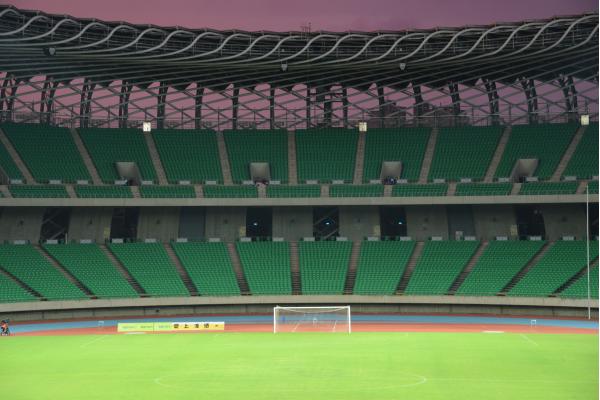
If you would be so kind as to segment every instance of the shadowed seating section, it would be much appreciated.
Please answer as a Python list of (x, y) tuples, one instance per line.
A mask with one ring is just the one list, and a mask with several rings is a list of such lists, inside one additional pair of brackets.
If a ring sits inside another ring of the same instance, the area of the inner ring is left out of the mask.
[(453, 283), (476, 250), (479, 244), (477, 241), (428, 241), (424, 247), (423, 252), (416, 265), (404, 293), (408, 295), (442, 295), (447, 293)]
[(392, 192), (392, 196), (397, 197), (415, 197), (438, 196), (445, 196), (447, 192), (448, 188), (448, 184), (429, 184), (425, 185), (417, 184), (398, 184), (393, 186)]
[(184, 185), (176, 186), (169, 186), (147, 185), (143, 185), (138, 188), (142, 198), (195, 198), (196, 196), (194, 188), (191, 186)]
[[(2, 143), (0, 143), (0, 167), (4, 172), (7, 175), (8, 179), (23, 179), (23, 176), (8, 152)], [(2, 128), (1, 124), (0, 128)]]
[(403, 274), (409, 259), (414, 249), (415, 242), (411, 241), (366, 241), (361, 244), (360, 254), (353, 294), (362, 295), (393, 295)]
[(129, 129), (87, 128), (85, 129), (79, 129), (80, 135), (90, 155), (103, 182), (108, 183), (112, 183), (119, 178), (115, 164), (117, 162), (136, 162), (143, 180), (147, 180), (156, 181), (156, 176), (143, 134), (139, 129)]
[(0, 268), (4, 269), (48, 300), (83, 299), (87, 296), (76, 286), (64, 276), (43, 256), (32, 245), (0, 245)]
[(495, 175), (497, 177), (509, 177), (516, 162), (519, 159), (537, 158), (539, 162), (537, 169), (533, 175), (543, 179), (547, 179), (551, 177), (564, 153), (571, 141), (577, 129), (577, 125), (573, 124), (545, 124), (541, 125), (519, 125), (513, 126), (510, 137), (507, 144), (502, 158), (497, 168)]
[(291, 273), (289, 244), (286, 242), (237, 242), (236, 245), (244, 272), (250, 291), (254, 295), (266, 295), (291, 294)]
[(216, 243), (202, 242), (190, 242), (186, 243), (172, 243), (172, 246), (177, 256), (188, 273), (194, 285), (201, 296), (236, 296), (240, 295), (240, 291), (236, 278), (228, 251), (225, 244), (220, 242)]
[(317, 180), (321, 182), (329, 182), (333, 180), (342, 180), (349, 182), (353, 180), (358, 136), (358, 131), (338, 128), (323, 129), (296, 130), (296, 143), (298, 178), (299, 182), (309, 180)]
[(381, 166), (383, 161), (402, 161), (402, 173), (400, 178), (416, 181), (418, 179), (431, 130), (430, 128), (404, 128), (398, 129), (384, 128), (369, 129), (366, 134), (363, 179), (365, 183), (371, 180), (380, 179)]
[(9, 189), (13, 197), (18, 198), (68, 198), (69, 196), (64, 186), (60, 185), (11, 185)]
[(307, 295), (326, 294), (343, 294), (345, 281), (347, 273), (352, 246), (352, 242), (348, 241), (322, 241), (310, 242), (299, 242), (299, 263), (302, 289), (302, 293)]
[(37, 298), (19, 285), (15, 281), (4, 275), (0, 273), (0, 303), (15, 302), (33, 301), (37, 300)]
[(189, 293), (183, 283), (162, 244), (156, 243), (127, 243), (123, 244), (109, 244), (111, 250), (133, 277), (150, 296), (189, 296)]
[(587, 179), (598, 175), (599, 167), (598, 160), (599, 138), (599, 126), (597, 122), (595, 123), (591, 123), (586, 129), (578, 145), (563, 174), (563, 176), (575, 176), (581, 179)]
[(383, 196), (384, 189), (383, 185), (375, 184), (371, 184), (369, 185), (331, 185), (329, 191), (330, 197), (379, 197)]
[[(583, 241), (557, 241), (548, 251), (508, 293), (511, 296), (521, 296), (544, 297), (550, 295), (586, 266), (586, 243)], [(590, 261), (598, 257), (598, 242), (593, 240), (590, 244)]]
[(270, 167), (271, 180), (278, 180), (284, 183), (288, 181), (288, 164), (287, 145), (288, 137), (287, 131), (283, 130), (257, 130), (226, 130), (224, 134), (231, 170), (232, 178), (234, 182), (239, 183), (245, 180), (251, 180), (250, 169), (249, 167), (251, 162), (268, 162)]
[(2, 124), (2, 129), (37, 182), (45, 183), (51, 180), (59, 180), (72, 183), (78, 180), (87, 180), (91, 179), (78, 150), (68, 129), (41, 124)]
[(188, 180), (194, 183), (201, 183), (209, 180), (219, 182), (223, 181), (215, 132), (211, 130), (154, 130), (152, 134), (164, 169), (170, 184)]
[(215, 185), (205, 185), (203, 188), (205, 198), (254, 198), (258, 196), (258, 192), (256, 187), (252, 185), (225, 186)]
[(460, 127), (441, 128), (438, 135), (434, 154), (428, 180), (443, 178), (453, 181), (458, 181), (462, 178), (471, 178), (475, 180), (482, 180), (486, 172), (494, 153), (504, 127), (495, 126), (491, 127), (467, 126)]
[[(560, 297), (567, 298), (587, 298), (588, 294), (588, 286), (587, 271), (579, 278), (568, 287), (559, 294)], [(598, 266), (590, 268), (590, 277), (589, 281), (590, 294), (590, 298), (598, 300), (599, 296), (599, 270)]]
[(63, 266), (97, 297), (102, 298), (113, 298), (138, 297), (137, 293), (119, 272), (96, 244), (59, 244), (57, 245), (44, 245), (45, 250)]
[(512, 189), (513, 184), (509, 183), (492, 183), (488, 184), (484, 183), (458, 183), (456, 186), (455, 196), (502, 196), (509, 195)]
[(574, 181), (567, 182), (534, 182), (524, 183), (521, 188), (519, 194), (522, 195), (545, 195), (568, 194), (575, 194), (578, 186), (578, 182)]
[(296, 186), (284, 185), (271, 185), (267, 187), (267, 196), (271, 198), (297, 198), (316, 197), (320, 197), (321, 193), (321, 189), (319, 185), (300, 185)]
[(541, 248), (545, 242), (542, 241), (491, 241), (471, 271), (456, 292), (457, 295), (490, 296), (498, 294)]
[(588, 184), (588, 190), (590, 194), (598, 194), (599, 190), (599, 185), (598, 181), (589, 181)]
[(119, 186), (115, 185), (99, 186), (77, 185), (75, 187), (75, 191), (78, 198), (133, 198), (133, 195), (129, 186)]

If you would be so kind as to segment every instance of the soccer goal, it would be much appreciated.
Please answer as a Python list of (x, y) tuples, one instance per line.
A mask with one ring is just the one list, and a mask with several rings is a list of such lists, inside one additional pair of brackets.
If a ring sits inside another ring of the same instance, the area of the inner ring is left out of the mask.
[(285, 307), (275, 306), (273, 312), (273, 333), (288, 332), (334, 332), (351, 333), (351, 311), (350, 306), (327, 306), (305, 307)]

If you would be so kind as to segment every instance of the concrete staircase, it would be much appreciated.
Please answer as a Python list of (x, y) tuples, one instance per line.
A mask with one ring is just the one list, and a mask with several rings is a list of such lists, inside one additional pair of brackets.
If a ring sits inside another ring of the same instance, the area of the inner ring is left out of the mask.
[(452, 284), (449, 289), (448, 294), (454, 295), (458, 289), (462, 284), (468, 275), (477, 263), (485, 250), (488, 247), (489, 243), (488, 241), (482, 241), (479, 246), (461, 272)]
[[(587, 274), (587, 265), (585, 265), (579, 272), (572, 277), (566, 282), (553, 292), (552, 296), (556, 296), (563, 292), (563, 291), (569, 287), (576, 281)], [(590, 274), (592, 270), (592, 269), (598, 267), (598, 258), (596, 258), (596, 259), (590, 262)]]
[(103, 252), (116, 269), (133, 288), (137, 292), (140, 297), (147, 297), (145, 290), (141, 286), (129, 272), (120, 261), (105, 244), (100, 244), (99, 247)]
[(47, 260), (51, 263), (53, 267), (57, 270), (68, 280), (80, 289), (87, 296), (91, 298), (97, 298), (89, 288), (88, 288), (64, 267), (51, 255), (39, 244), (34, 244), (33, 247)]
[(189, 275), (187, 271), (176, 254), (171, 244), (169, 243), (164, 243), (163, 245), (169, 257), (176, 269), (180, 277), (187, 289), (191, 296), (197, 296), (199, 295), (198, 291)]
[(392, 197), (393, 187), (393, 185), (384, 185), (384, 192), (383, 196), (386, 197)]
[(9, 189), (7, 185), (0, 185), (0, 192), (4, 198), (12, 198), (12, 194)]
[(141, 198), (141, 194), (138, 186), (129, 186), (130, 190), (132, 194), (133, 198)]
[(258, 186), (257, 189), (258, 198), (266, 198), (267, 196), (267, 190), (266, 186), (261, 184), (261, 185)]
[(223, 181), (225, 185), (232, 185), (233, 183), (232, 179), (230, 163), (229, 162), (228, 155), (224, 138), (223, 132), (217, 132), (216, 134), (218, 149), (221, 168), (223, 176)]
[(584, 134), (587, 126), (580, 126), (575, 133), (570, 144), (568, 146), (551, 178), (551, 181), (560, 181), (563, 175), (563, 174)]
[(290, 253), (291, 275), (292, 295), (302, 295), (301, 284), (301, 278), (300, 274), (299, 261), (298, 242), (294, 241), (289, 243)]
[(42, 299), (44, 298), (41, 294), (33, 289), (23, 282), (7, 271), (5, 270), (0, 266), (0, 275), (3, 275), (12, 280), (21, 287), (28, 292), (34, 296), (39, 298)]
[(418, 241), (415, 245), (404, 272), (399, 282), (398, 286), (396, 290), (396, 294), (403, 294), (407, 286), (413, 271), (418, 261), (422, 254), (425, 242)]
[(511, 280), (500, 292), (499, 295), (504, 295), (508, 292), (528, 273), (531, 268), (533, 268), (552, 246), (554, 243), (546, 242), (542, 247), (529, 261)]
[(484, 177), (484, 183), (492, 183), (498, 166), (502, 158), (512, 130), (511, 126), (507, 126), (501, 136), (493, 156), (489, 166)]
[(447, 197), (448, 196), (454, 196), (456, 192), (457, 187), (457, 183), (455, 182), (450, 182), (448, 185)]
[(73, 185), (69, 184), (67, 184), (66, 186), (65, 184), (65, 189), (70, 198), (77, 198), (77, 196)]
[(246, 279), (237, 250), (234, 243), (227, 243), (227, 246), (232, 264), (240, 290), (242, 295), (251, 295), (250, 291), (249, 286)]
[(344, 294), (352, 295), (355, 282), (358, 264), (360, 256), (360, 252), (362, 241), (354, 241), (351, 252), (348, 270), (344, 287)]
[(295, 139), (295, 131), (288, 131), (288, 141), (287, 145), (288, 155), (288, 183), (291, 185), (298, 185), (297, 170), (296, 142)]
[(355, 167), (354, 171), (353, 184), (361, 184), (363, 179), (364, 159), (365, 155), (365, 151), (366, 133), (364, 132), (359, 132), (358, 140), (355, 159)]
[(31, 173), (26, 166), (24, 162), (19, 155), (8, 138), (5, 134), (1, 128), (0, 131), (0, 141), (4, 146), (12, 159), (15, 163), (21, 174), (27, 183), (31, 184), (35, 184), (36, 182)]
[(158, 183), (161, 185), (167, 185), (168, 181), (155, 143), (152, 134), (148, 132), (149, 133), (144, 133), (144, 137), (147, 145), (153, 166), (157, 174)]
[(329, 194), (329, 190), (330, 186), (326, 184), (324, 184), (320, 186), (321, 192), (320, 196), (323, 197), (330, 197)]
[(201, 185), (194, 185), (195, 196), (198, 198), (203, 198), (204, 196), (203, 189)]
[(588, 184), (589, 181), (585, 180), (582, 181), (581, 180), (576, 191), (576, 194), (586, 194), (586, 188)]
[(74, 142), (89, 173), (91, 178), (94, 185), (102, 185), (103, 183), (95, 166), (77, 130), (73, 128), (74, 129), (69, 129)]
[(436, 127), (432, 128), (427, 146), (425, 152), (418, 181), (418, 182), (423, 184), (427, 183), (432, 161), (434, 154), (437, 141), (437, 137), (440, 130)]
[(511, 190), (510, 195), (514, 195), (514, 196), (518, 195), (521, 189), (522, 185), (522, 183), (516, 182), (518, 183), (514, 183)]

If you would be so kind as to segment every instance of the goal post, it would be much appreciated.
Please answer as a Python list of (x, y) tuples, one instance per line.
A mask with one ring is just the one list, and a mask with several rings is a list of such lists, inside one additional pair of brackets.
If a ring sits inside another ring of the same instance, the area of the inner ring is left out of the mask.
[(273, 333), (288, 332), (332, 332), (351, 333), (351, 310), (350, 306), (330, 306), (296, 307), (286, 307), (276, 306), (273, 310)]

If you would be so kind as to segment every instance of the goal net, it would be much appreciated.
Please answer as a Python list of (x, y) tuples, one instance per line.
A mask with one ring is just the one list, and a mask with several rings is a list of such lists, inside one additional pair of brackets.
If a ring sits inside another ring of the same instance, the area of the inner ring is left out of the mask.
[(351, 333), (351, 313), (350, 306), (342, 306), (298, 307), (285, 307), (275, 306), (273, 313), (273, 329), (274, 333), (285, 332), (334, 332)]

